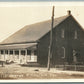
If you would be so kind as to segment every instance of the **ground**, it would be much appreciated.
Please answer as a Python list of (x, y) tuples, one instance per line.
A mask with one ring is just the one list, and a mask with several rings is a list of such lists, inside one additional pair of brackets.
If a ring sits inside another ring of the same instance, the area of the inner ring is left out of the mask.
[(74, 71), (68, 71), (58, 70), (55, 68), (51, 68), (49, 72), (47, 69), (48, 68), (36, 67), (29, 67), (27, 66), (23, 67), (15, 63), (12, 64), (4, 65), (4, 67), (0, 66), (0, 79), (72, 79), (76, 78), (74, 79), (80, 78), (84, 78), (84, 72)]

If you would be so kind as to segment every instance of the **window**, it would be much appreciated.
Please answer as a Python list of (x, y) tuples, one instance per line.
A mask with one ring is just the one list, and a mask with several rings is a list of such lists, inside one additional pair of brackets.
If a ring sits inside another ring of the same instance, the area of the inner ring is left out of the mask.
[(74, 39), (77, 39), (77, 31), (75, 29), (75, 34)]
[(5, 54), (8, 54), (8, 50), (5, 50)]
[(65, 58), (65, 47), (62, 47), (63, 51), (63, 58)]
[(1, 52), (2, 55), (4, 53), (2, 49)]
[(76, 50), (73, 50), (73, 61), (74, 63), (77, 62), (76, 53), (77, 53)]
[(10, 54), (13, 54), (13, 52), (14, 51), (10, 50)]
[(21, 52), (21, 55), (25, 55), (25, 51), (23, 49)]
[(19, 50), (15, 51), (15, 55), (19, 55), (19, 51), (17, 51)]
[(31, 50), (27, 50), (27, 55), (31, 55)]
[(61, 36), (63, 39), (64, 37), (64, 29), (62, 29)]
[(37, 51), (35, 49), (34, 51), (34, 55), (37, 55)]

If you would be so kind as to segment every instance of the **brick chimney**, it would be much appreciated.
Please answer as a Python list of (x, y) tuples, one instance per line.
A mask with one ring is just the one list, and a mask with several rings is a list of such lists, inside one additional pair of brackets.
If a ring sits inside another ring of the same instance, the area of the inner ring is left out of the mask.
[(67, 12), (68, 15), (71, 15), (71, 11), (69, 9)]

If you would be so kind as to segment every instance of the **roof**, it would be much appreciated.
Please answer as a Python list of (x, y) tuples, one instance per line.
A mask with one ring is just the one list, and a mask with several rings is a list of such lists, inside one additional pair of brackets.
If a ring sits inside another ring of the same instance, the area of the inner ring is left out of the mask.
[(0, 49), (26, 49), (31, 47), (32, 48), (33, 47), (34, 49), (37, 44), (38, 43), (28, 43), (26, 44), (16, 44), (12, 45), (14, 44), (10, 45), (0, 45)]
[[(0, 43), (2, 44), (13, 43), (26, 42), (37, 41), (38, 40), (43, 36), (50, 31), (51, 27), (51, 20), (46, 20), (48, 21), (45, 21), (33, 24), (29, 25), (26, 26), (15, 33)], [(63, 21), (68, 17), (70, 16), (67, 15), (65, 16), (64, 16), (57, 18), (54, 19), (54, 27), (61, 23)]]

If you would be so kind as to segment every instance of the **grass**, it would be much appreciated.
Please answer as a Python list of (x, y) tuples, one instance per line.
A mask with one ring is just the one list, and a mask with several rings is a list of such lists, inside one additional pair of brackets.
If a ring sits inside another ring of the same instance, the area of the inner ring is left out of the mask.
[(72, 74), (71, 71), (60, 71), (55, 69), (57, 68), (53, 68), (49, 71), (48, 72), (47, 68), (37, 67), (23, 67), (17, 64), (13, 64), (15, 63), (8, 65), (6, 65), (3, 67), (0, 66), (0, 77), (1, 81), (3, 79), (9, 80), (7, 79), (71, 79), (78, 78), (76, 79), (80, 78), (84, 78), (84, 74), (81, 74), (84, 72), (78, 73), (80, 72), (74, 72), (74, 70)]

